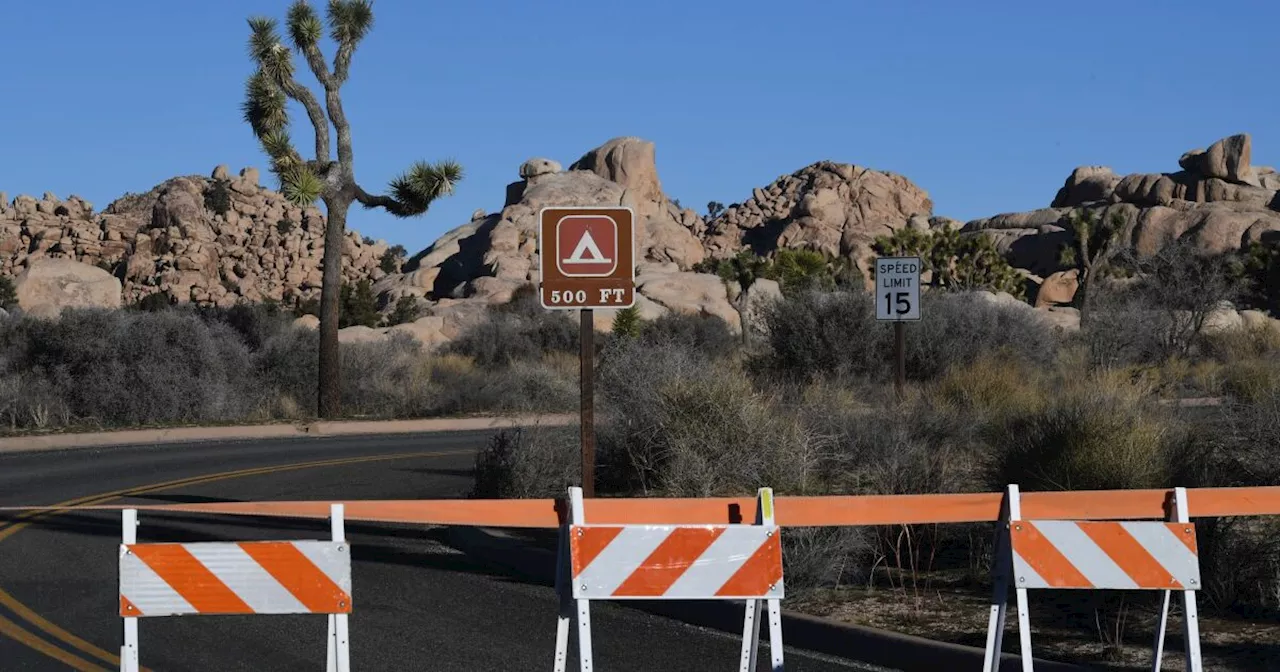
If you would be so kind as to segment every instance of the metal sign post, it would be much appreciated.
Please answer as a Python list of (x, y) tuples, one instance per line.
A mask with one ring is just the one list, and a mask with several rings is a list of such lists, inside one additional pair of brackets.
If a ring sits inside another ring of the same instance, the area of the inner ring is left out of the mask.
[(920, 283), (921, 263), (919, 257), (880, 257), (876, 259), (875, 280), (876, 320), (894, 322), (895, 336), (895, 391), (899, 401), (904, 397), (905, 377), (905, 321), (920, 321)]
[(635, 302), (635, 260), (634, 213), (629, 207), (569, 208), (543, 208), (540, 212), (539, 248), (540, 298), (542, 307), (553, 310), (580, 310), (580, 422), (582, 465), (582, 489), (586, 497), (594, 497), (595, 469), (594, 397), (594, 308), (621, 309), (632, 307)]

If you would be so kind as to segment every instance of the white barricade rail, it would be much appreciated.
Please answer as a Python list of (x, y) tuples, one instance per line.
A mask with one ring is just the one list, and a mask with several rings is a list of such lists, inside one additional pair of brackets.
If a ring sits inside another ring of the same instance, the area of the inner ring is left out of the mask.
[(123, 535), (119, 559), (119, 615), (124, 618), (124, 644), (121, 650), (121, 672), (139, 672), (138, 618), (197, 615), (266, 614), (327, 614), (330, 622), (327, 644), (327, 672), (349, 672), (348, 616), (352, 611), (351, 551), (345, 539), (342, 504), (331, 506), (332, 540), (171, 543), (137, 543), (137, 509), (123, 510)]
[(784, 591), (780, 529), (774, 522), (772, 492), (768, 488), (758, 491), (756, 524), (732, 525), (592, 525), (585, 521), (581, 488), (570, 488), (569, 524), (563, 528), (556, 583), (562, 610), (558, 621), (555, 672), (564, 672), (567, 664), (570, 618), (576, 616), (581, 672), (589, 672), (593, 666), (589, 604), (590, 600), (747, 600), (740, 671), (756, 672), (762, 607), (767, 603), (770, 623), (770, 647), (773, 671), (784, 670), (780, 604)]
[(1184, 628), (1188, 672), (1200, 672), (1202, 668), (1195, 592), (1201, 583), (1195, 527), (1188, 521), (1186, 489), (1176, 487), (1171, 515), (1177, 522), (1135, 521), (1022, 520), (1018, 486), (1009, 485), (995, 544), (994, 591), (989, 622), (984, 672), (998, 671), (1006, 614), (1007, 587), (1011, 581), (1016, 586), (1022, 670), (1032, 672), (1033, 668), (1027, 589), (1160, 590), (1164, 592), (1161, 616), (1154, 647), (1153, 671), (1161, 668), (1171, 591), (1182, 592), (1184, 603)]

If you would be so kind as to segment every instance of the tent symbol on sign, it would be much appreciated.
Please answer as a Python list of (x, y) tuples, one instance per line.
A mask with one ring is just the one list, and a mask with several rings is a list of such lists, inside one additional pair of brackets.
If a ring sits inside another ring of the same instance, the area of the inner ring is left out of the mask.
[(562, 218), (557, 224), (557, 268), (565, 277), (608, 277), (617, 269), (618, 229), (616, 222), (610, 217), (602, 215), (572, 215)]

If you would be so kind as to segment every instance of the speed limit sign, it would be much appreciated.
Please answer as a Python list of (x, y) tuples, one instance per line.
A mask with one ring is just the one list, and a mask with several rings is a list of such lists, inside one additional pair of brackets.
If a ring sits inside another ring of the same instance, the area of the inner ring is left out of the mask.
[(904, 322), (920, 320), (920, 283), (921, 263), (919, 257), (880, 257), (876, 259), (875, 276), (876, 321)]

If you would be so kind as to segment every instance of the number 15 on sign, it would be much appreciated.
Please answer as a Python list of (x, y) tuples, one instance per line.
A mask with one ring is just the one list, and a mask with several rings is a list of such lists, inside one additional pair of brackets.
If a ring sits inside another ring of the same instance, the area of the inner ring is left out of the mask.
[(896, 322), (920, 320), (920, 279), (921, 265), (919, 257), (878, 257), (876, 261), (876, 269), (875, 274), (876, 320)]

